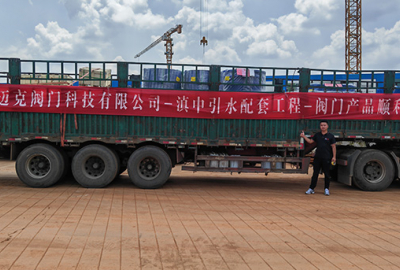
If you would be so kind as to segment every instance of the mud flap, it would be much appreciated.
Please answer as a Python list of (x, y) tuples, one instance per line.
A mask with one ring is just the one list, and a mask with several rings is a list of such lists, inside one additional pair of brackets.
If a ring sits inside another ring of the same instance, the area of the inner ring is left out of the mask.
[(395, 178), (400, 178), (400, 160), (393, 151), (391, 151), (387, 153), (392, 157), (392, 158), (394, 162), (396, 170)]
[(352, 184), (352, 180), (354, 168), (354, 164), (361, 152), (361, 150), (355, 149), (351, 149), (351, 150), (341, 153), (341, 154), (338, 158), (337, 162), (338, 168), (338, 182), (351, 186)]

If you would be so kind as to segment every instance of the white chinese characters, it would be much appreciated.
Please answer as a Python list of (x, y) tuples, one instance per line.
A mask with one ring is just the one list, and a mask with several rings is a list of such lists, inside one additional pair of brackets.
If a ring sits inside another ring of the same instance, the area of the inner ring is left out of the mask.
[(320, 118), (347, 119), (353, 116), (361, 116), (367, 119), (397, 119), (400, 114), (400, 98), (376, 96), (370, 94), (348, 95), (334, 95), (330, 94), (312, 95), (305, 93), (276, 93), (272, 94), (268, 93), (204, 92), (204, 93), (184, 91), (179, 92), (155, 91), (149, 92), (125, 89), (115, 89), (87, 88), (81, 89), (64, 87), (45, 88), (25, 87), (21, 86), (13, 88), (0, 88), (0, 109), (5, 110), (9, 108), (14, 110), (18, 108), (22, 111), (27, 111), (31, 108), (41, 112), (91, 113), (172, 117), (194, 117), (238, 119), (281, 119)]

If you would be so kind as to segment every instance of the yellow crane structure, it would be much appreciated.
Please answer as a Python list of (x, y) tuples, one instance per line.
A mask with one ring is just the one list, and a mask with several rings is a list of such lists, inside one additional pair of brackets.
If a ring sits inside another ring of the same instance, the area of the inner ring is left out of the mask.
[(345, 0), (346, 2), (345, 33), (346, 31), (345, 40), (345, 69), (351, 71), (362, 70), (362, 0)]
[(179, 24), (165, 32), (161, 37), (156, 40), (146, 48), (136, 55), (133, 57), (135, 58), (139, 57), (162, 41), (165, 41), (166, 52), (165, 52), (167, 64), (171, 64), (172, 62), (172, 57), (173, 53), (172, 49), (173, 45), (172, 40), (173, 42), (171, 35), (176, 32), (179, 34), (182, 32), (182, 26), (183, 25)]

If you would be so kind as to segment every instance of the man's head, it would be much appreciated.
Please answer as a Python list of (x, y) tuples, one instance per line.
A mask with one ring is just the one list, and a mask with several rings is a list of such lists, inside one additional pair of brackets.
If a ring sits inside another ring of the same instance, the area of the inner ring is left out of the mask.
[(326, 132), (327, 132), (329, 125), (328, 127), (328, 122), (324, 120), (323, 120), (321, 121), (320, 122), (320, 126), (321, 132), (325, 133)]

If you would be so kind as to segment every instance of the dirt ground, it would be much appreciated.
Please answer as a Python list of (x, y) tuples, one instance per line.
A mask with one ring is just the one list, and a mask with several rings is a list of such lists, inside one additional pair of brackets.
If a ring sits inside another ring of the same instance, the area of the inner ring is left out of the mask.
[(254, 174), (193, 173), (180, 171), (180, 167), (174, 169), (169, 181), (163, 188), (155, 190), (141, 190), (132, 185), (127, 174), (123, 174), (106, 189), (87, 189), (80, 187), (71, 177), (52, 187), (44, 189), (29, 188), (19, 181), (14, 170), (14, 161), (0, 161), (0, 269), (308, 269), (400, 269), (400, 184), (396, 182), (385, 192), (364, 192), (335, 182), (331, 183), (331, 196), (323, 196), (322, 177), (314, 195), (305, 195), (311, 175)]

